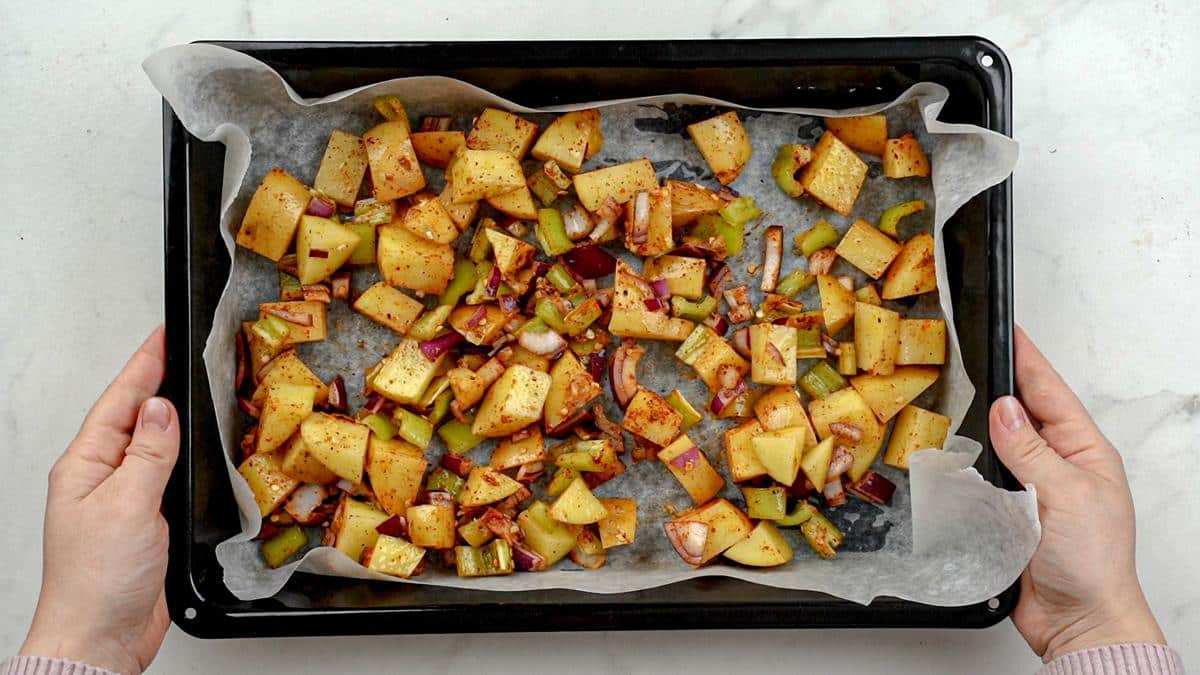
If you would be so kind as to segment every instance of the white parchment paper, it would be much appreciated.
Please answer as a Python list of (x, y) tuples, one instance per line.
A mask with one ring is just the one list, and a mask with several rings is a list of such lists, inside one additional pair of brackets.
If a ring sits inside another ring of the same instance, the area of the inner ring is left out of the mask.
[[(1005, 179), (1015, 166), (1018, 145), (1010, 139), (982, 128), (936, 121), (948, 92), (936, 84), (918, 83), (890, 104), (851, 110), (755, 109), (699, 96), (678, 94), (541, 109), (530, 109), (461, 81), (439, 77), (400, 78), (314, 100), (301, 98), (268, 66), (243, 54), (208, 44), (165, 48), (145, 61), (145, 71), (192, 135), (226, 144), (221, 233), (234, 263), (203, 352), (226, 463), (241, 514), (242, 532), (216, 547), (227, 587), (242, 600), (275, 595), (295, 571), (398, 582), (367, 570), (332, 548), (313, 547), (300, 559), (274, 571), (263, 566), (254, 537), (261, 523), (252, 494), (233, 463), (244, 421), (235, 404), (233, 336), (242, 320), (256, 316), (257, 303), (278, 297), (277, 275), (271, 262), (235, 247), (233, 237), (252, 192), (268, 169), (277, 165), (310, 184), (332, 129), (361, 133), (378, 121), (369, 103), (378, 94), (399, 94), (414, 120), (425, 114), (451, 114), (462, 129), (484, 105), (520, 112), (544, 125), (556, 111), (600, 106), (606, 146), (588, 165), (601, 166), (648, 156), (661, 177), (716, 183), (683, 127), (722, 108), (738, 108), (754, 146), (753, 160), (732, 187), (754, 196), (768, 215), (748, 236), (743, 254), (730, 261), (736, 283), (758, 284), (747, 268), (761, 262), (761, 234), (766, 225), (784, 225), (787, 244), (783, 273), (803, 264), (790, 250), (791, 237), (823, 216), (844, 232), (857, 217), (876, 223), (884, 207), (921, 197), (934, 207), (902, 221), (902, 236), (921, 229), (936, 232), (939, 289), (948, 290), (942, 242), (942, 224), (971, 197)], [(774, 587), (821, 591), (864, 604), (883, 594), (946, 607), (980, 602), (996, 595), (1017, 579), (1041, 537), (1034, 493), (995, 489), (972, 468), (981, 446), (968, 438), (952, 436), (943, 452), (923, 451), (912, 457), (910, 473), (875, 467), (899, 485), (891, 505), (881, 507), (854, 500), (829, 514), (848, 536), (835, 561), (816, 559), (792, 527), (786, 530), (797, 559), (783, 567), (758, 571), (717, 562), (697, 571), (685, 566), (671, 549), (661, 527), (668, 503), (682, 509), (691, 505), (685, 493), (659, 462), (642, 462), (596, 489), (599, 496), (635, 497), (640, 505), (636, 544), (610, 549), (607, 567), (583, 572), (566, 560), (548, 572), (466, 580), (435, 567), (407, 582), (500, 591), (561, 588), (600, 593), (628, 592), (701, 576), (724, 575)], [(871, 170), (851, 218), (843, 218), (808, 199), (789, 199), (773, 185), (768, 168), (780, 143), (816, 141), (822, 131), (818, 117), (882, 112), (887, 113), (892, 135), (913, 130), (934, 164), (932, 179), (885, 180), (877, 158), (866, 157)], [(323, 379), (345, 373), (353, 403), (361, 403), (361, 372), (394, 347), (396, 335), (335, 303), (331, 306), (329, 340), (299, 347), (300, 355)], [(946, 317), (949, 331), (948, 360), (942, 379), (916, 403), (951, 416), (956, 431), (975, 393), (963, 366), (948, 291), (893, 306), (908, 316)], [(704, 401), (703, 388), (672, 355), (675, 345), (643, 343), (650, 348), (639, 369), (639, 381), (663, 394), (678, 386), (691, 401)], [(708, 419), (688, 433), (721, 468), (721, 433), (732, 424)], [(361, 290), (377, 276), (373, 269), (354, 272), (354, 287)], [(815, 287), (798, 297), (810, 307), (819, 307)], [(444, 451), (436, 437), (427, 454), (433, 462)], [(740, 493), (730, 484), (722, 494), (740, 503)], [(470, 453), (486, 462), (490, 443)], [(440, 171), (426, 174), (432, 187), (440, 187)], [(836, 273), (855, 273), (844, 262)]]

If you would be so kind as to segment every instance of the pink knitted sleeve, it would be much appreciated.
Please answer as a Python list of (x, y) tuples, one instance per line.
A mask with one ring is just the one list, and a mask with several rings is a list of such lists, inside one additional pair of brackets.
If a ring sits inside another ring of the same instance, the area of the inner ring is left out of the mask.
[(1038, 675), (1184, 675), (1183, 664), (1177, 653), (1168, 646), (1148, 643), (1134, 643), (1113, 645), (1084, 650), (1063, 655), (1046, 664), (1040, 671)]
[(80, 662), (63, 659), (31, 656), (20, 656), (7, 659), (0, 667), (0, 675), (119, 675), (111, 671), (100, 668), (93, 667)]

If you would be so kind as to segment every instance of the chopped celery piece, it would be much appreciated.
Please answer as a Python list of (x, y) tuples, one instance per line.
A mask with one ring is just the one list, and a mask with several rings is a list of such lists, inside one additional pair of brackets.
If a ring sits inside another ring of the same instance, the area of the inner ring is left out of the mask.
[(445, 392), (449, 390), (449, 380), (447, 376), (443, 374), (438, 376), (430, 383), (422, 394), (416, 405), (417, 408), (423, 411), (431, 408), (439, 397)]
[(426, 480), (425, 488), (427, 492), (447, 492), (455, 499), (465, 484), (465, 479), (451, 472), (443, 467), (437, 466), (429, 474)]
[(801, 532), (812, 550), (824, 559), (830, 559), (836, 557), (836, 549), (842, 544), (843, 534), (828, 518), (819, 512), (815, 512), (806, 521), (801, 524)]
[(905, 217), (925, 210), (926, 206), (924, 200), (914, 200), (908, 202), (900, 203), (885, 209), (881, 216), (878, 228), (881, 232), (889, 235), (894, 238), (898, 238), (898, 224), (901, 219)]
[(690, 234), (694, 237), (701, 239), (708, 239), (719, 235), (716, 224), (723, 221), (719, 215), (711, 214), (705, 214), (700, 216), (691, 230)]
[(551, 208), (539, 209), (536, 230), (536, 237), (546, 255), (552, 257), (564, 254), (574, 248), (574, 244), (565, 232), (565, 227), (561, 213), (557, 209)]
[(715, 311), (718, 303), (715, 297), (705, 295), (703, 299), (695, 302), (679, 296), (671, 297), (672, 314), (676, 317), (696, 322), (701, 322)]
[(548, 298), (544, 298), (536, 304), (535, 311), (536, 316), (542, 320), (549, 327), (561, 333), (565, 330), (563, 318), (553, 301)]
[(578, 307), (586, 301), (588, 297), (585, 293), (579, 292), (570, 296), (568, 299), (572, 307)]
[(482, 546), (495, 537), (494, 534), (487, 526), (482, 518), (477, 518), (464, 524), (457, 529), (459, 534), (471, 547), (478, 547)]
[(453, 391), (446, 390), (439, 393), (435, 399), (432, 409), (428, 416), (428, 420), (431, 425), (436, 425), (442, 421), (449, 412), (449, 407), (453, 397)]
[(701, 239), (709, 239), (719, 236), (725, 241), (727, 255), (731, 257), (738, 255), (742, 250), (744, 242), (743, 226), (729, 222), (724, 218), (715, 214), (707, 214), (700, 217), (696, 225), (691, 232), (692, 236)]
[(578, 356), (586, 356), (591, 354), (602, 348), (603, 344), (599, 341), (595, 339), (590, 340), (574, 341), (570, 343), (570, 350)]
[(826, 361), (822, 360), (817, 363), (802, 376), (799, 381), (800, 386), (811, 398), (822, 398), (847, 386), (846, 380)]
[(488, 544), (479, 548), (475, 548), (468, 546), (455, 546), (455, 558), (458, 577), (478, 577), (504, 575), (511, 574), (515, 568), (511, 548), (508, 542), (502, 539), (494, 539)]
[(258, 336), (262, 338), (267, 345), (273, 349), (277, 349), (282, 346), (285, 339), (289, 333), (289, 329), (287, 323), (278, 317), (273, 315), (269, 315), (259, 320), (252, 325), (252, 329)]
[(816, 277), (806, 271), (797, 269), (792, 271), (780, 280), (776, 287), (775, 294), (791, 298), (812, 285), (816, 281)]
[(679, 390), (675, 389), (665, 398), (666, 402), (682, 416), (681, 430), (685, 431), (703, 419), (703, 415), (695, 409)]
[(599, 472), (604, 471), (606, 467), (597, 456), (590, 452), (577, 450), (560, 454), (555, 459), (555, 465), (561, 468), (568, 469), (578, 472)]
[(372, 225), (372, 226), (385, 225), (391, 223), (395, 215), (395, 204), (389, 200), (381, 202), (371, 198), (355, 201), (353, 223)]
[(431, 422), (413, 412), (403, 408), (396, 408), (393, 414), (393, 419), (397, 423), (399, 435), (406, 441), (424, 450), (429, 446), (433, 433), (433, 426)]
[[(476, 263), (474, 288), (470, 292), (463, 301), (466, 305), (477, 305), (491, 302), (496, 298), (488, 292), (488, 284), (494, 266), (492, 262), (488, 261), (481, 261)], [(502, 281), (500, 285), (496, 290), (494, 294), (499, 295), (501, 287), (506, 286)]]
[(480, 436), (476, 436), (471, 430), (471, 425), (452, 419), (444, 424), (438, 429), (437, 434), (445, 443), (449, 452), (453, 454), (462, 454), (467, 452), (480, 444), (486, 439)]
[(547, 486), (547, 494), (551, 497), (557, 497), (579, 476), (579, 472), (569, 468), (561, 467), (555, 471), (551, 480)]
[[(486, 235), (488, 228), (485, 222), (481, 220), (476, 229), (471, 241), (468, 253), (468, 257), (474, 262), (481, 263), (485, 261), (490, 257), (492, 250), (492, 246), (490, 240)], [(480, 276), (486, 278), (487, 275), (480, 270)]]
[(805, 312), (803, 304), (780, 295), (768, 294), (754, 315), (761, 321), (774, 321), (781, 318), (794, 318), (802, 316)]
[(575, 290), (578, 286), (573, 275), (568, 271), (562, 262), (553, 264), (547, 273), (546, 277), (555, 288), (561, 293), (568, 294)]
[(298, 278), (284, 272), (279, 272), (280, 296), (282, 301), (303, 299), (303, 290)]
[(839, 374), (846, 376), (852, 376), (857, 374), (857, 363), (854, 342), (839, 342), (838, 369)]
[(548, 160), (530, 176), (527, 183), (529, 188), (545, 206), (550, 207), (556, 199), (566, 193), (571, 184), (571, 179), (565, 174), (554, 160)]
[(375, 97), (373, 101), (373, 105), (377, 112), (388, 121), (402, 122), (411, 129), (406, 110), (400, 98), (394, 94)]
[(737, 198), (725, 204), (719, 211), (720, 216), (726, 221), (740, 230), (750, 221), (762, 215), (762, 211), (757, 205), (753, 197), (746, 195)]
[(453, 309), (451, 305), (441, 305), (425, 311), (409, 329), (408, 337), (420, 341), (430, 340), (436, 336)]
[(807, 257), (817, 250), (832, 247), (838, 243), (839, 237), (835, 228), (823, 218), (810, 229), (797, 235), (794, 240), (794, 248), (796, 253)]
[(544, 333), (551, 328), (539, 317), (535, 317), (525, 322), (518, 331), (518, 333), (528, 332), (534, 334), (539, 334)]
[(715, 332), (703, 325), (697, 325), (676, 351), (675, 356), (688, 365), (694, 365), (696, 359), (701, 351), (704, 344), (710, 336), (716, 336)]
[(751, 519), (778, 520), (785, 517), (787, 494), (785, 487), (776, 486), (765, 488), (743, 487), (742, 491), (747, 507), (747, 514)]
[(455, 262), (454, 269), (454, 275), (443, 294), (439, 298), (439, 305), (447, 305), (452, 306), (457, 305), (462, 296), (474, 289), (476, 282), (476, 273), (475, 266), (470, 260), (460, 259)]
[(372, 223), (348, 222), (343, 225), (359, 236), (359, 241), (347, 262), (352, 265), (375, 265), (377, 260), (376, 250), (377, 234), (377, 226)]
[(817, 358), (824, 358), (826, 354), (822, 341), (820, 328), (812, 327), (814, 328), (801, 328), (797, 330), (797, 352), (796, 356), (798, 359)]
[(777, 185), (784, 193), (791, 197), (800, 197), (804, 192), (804, 187), (795, 177), (801, 167), (798, 161), (797, 154), (799, 148), (804, 148), (803, 152), (807, 152), (807, 147), (793, 144), (784, 144), (780, 148), (775, 159), (772, 164), (771, 171)]
[(816, 507), (806, 501), (799, 501), (791, 512), (780, 518), (774, 519), (777, 526), (796, 526), (801, 525), (812, 517), (817, 511)]
[(308, 543), (308, 537), (300, 527), (289, 527), (264, 542), (261, 546), (261, 553), (268, 567), (277, 568), (283, 565)]
[(386, 417), (380, 414), (372, 414), (362, 419), (362, 423), (370, 428), (372, 433), (382, 440), (390, 440), (396, 436), (397, 432), (396, 426)]
[(575, 336), (584, 332), (592, 324), (602, 316), (603, 311), (598, 300), (591, 298), (579, 304), (563, 318), (564, 330), (569, 336)]

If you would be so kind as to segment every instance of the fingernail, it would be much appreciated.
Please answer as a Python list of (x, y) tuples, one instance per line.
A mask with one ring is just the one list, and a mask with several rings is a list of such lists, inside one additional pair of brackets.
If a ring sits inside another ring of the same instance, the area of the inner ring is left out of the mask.
[(170, 422), (170, 413), (168, 408), (162, 400), (158, 398), (150, 398), (142, 405), (141, 414), (142, 425), (154, 428), (159, 431), (165, 431)]
[(1019, 401), (1014, 397), (1010, 396), (1006, 396), (999, 399), (998, 410), (1001, 424), (1009, 431), (1015, 431), (1022, 428), (1027, 425), (1027, 418), (1023, 407)]

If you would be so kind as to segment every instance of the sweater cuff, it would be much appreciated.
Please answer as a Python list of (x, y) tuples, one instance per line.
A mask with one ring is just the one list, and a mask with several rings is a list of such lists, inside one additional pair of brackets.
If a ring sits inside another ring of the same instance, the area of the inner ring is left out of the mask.
[(34, 656), (16, 656), (8, 659), (0, 665), (0, 675), (120, 675), (107, 669), (94, 667), (81, 662), (65, 659)]
[(1048, 663), (1039, 671), (1039, 675), (1184, 675), (1183, 664), (1177, 653), (1166, 645), (1147, 643), (1133, 643), (1103, 646), (1066, 654)]

